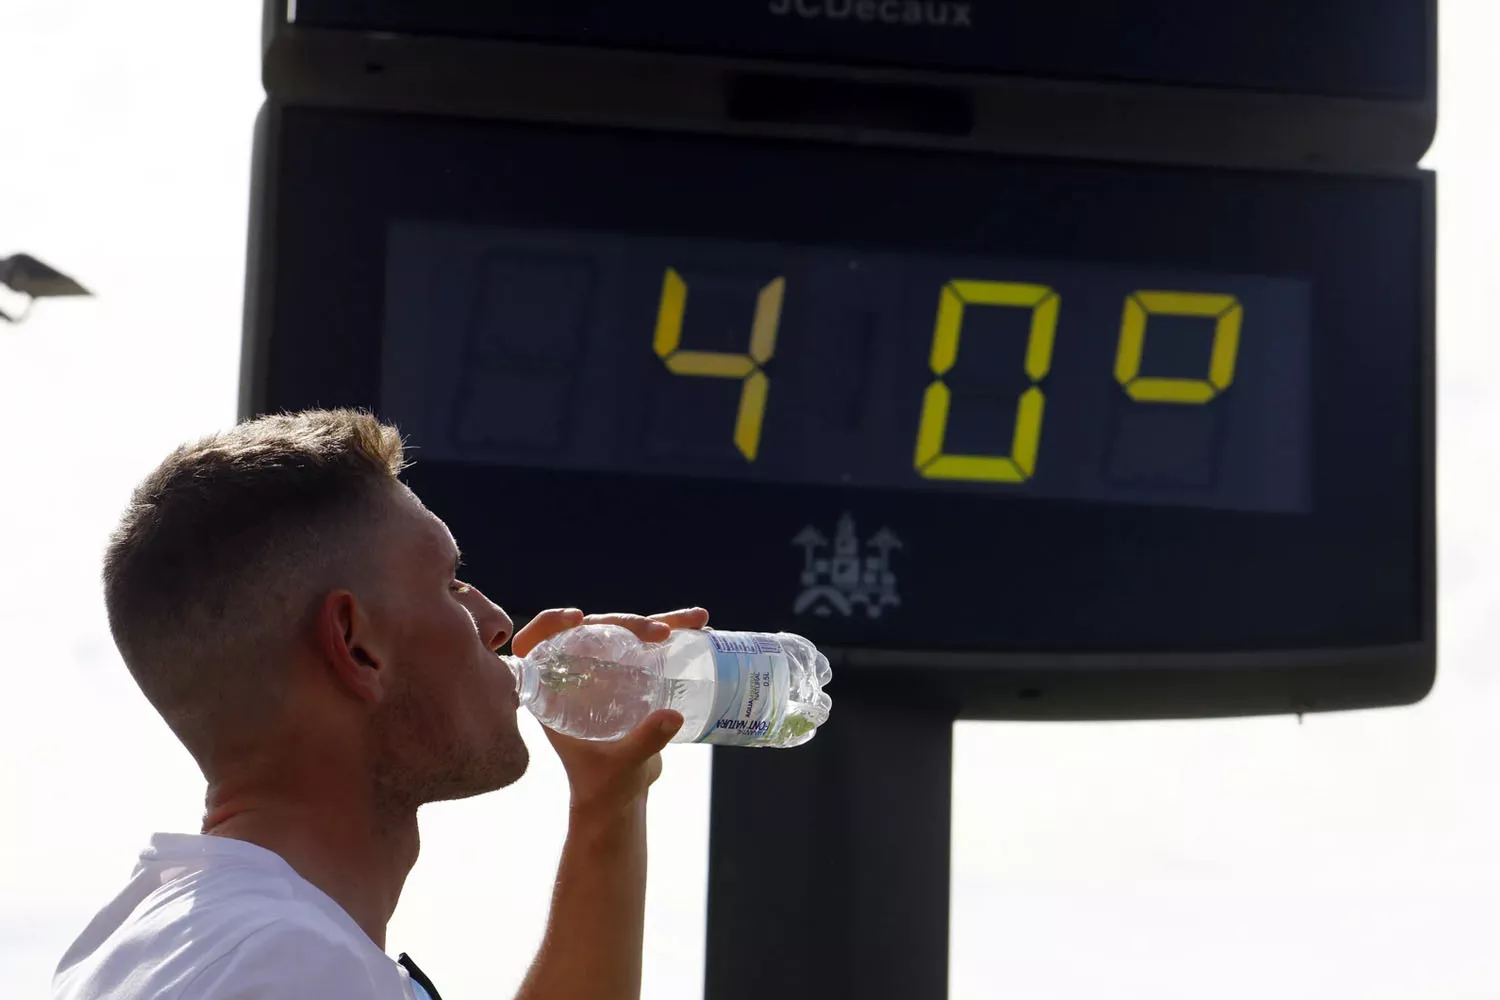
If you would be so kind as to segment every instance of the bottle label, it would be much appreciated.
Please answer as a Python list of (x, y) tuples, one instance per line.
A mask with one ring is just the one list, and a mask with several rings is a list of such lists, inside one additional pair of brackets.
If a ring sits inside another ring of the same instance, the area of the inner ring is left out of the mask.
[(787, 656), (775, 638), (755, 633), (707, 631), (713, 649), (716, 669), (716, 697), (712, 723), (698, 742), (725, 745), (753, 745), (765, 742), (780, 721), (788, 699), (790, 674)]

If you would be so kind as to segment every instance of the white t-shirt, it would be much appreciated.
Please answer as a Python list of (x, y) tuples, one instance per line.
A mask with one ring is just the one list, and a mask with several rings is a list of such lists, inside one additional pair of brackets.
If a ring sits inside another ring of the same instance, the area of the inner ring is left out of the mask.
[(204, 835), (156, 834), (123, 891), (99, 912), (62, 958), (53, 980), (53, 1000), (302, 1000), (425, 1000), (425, 992), (410, 979), (407, 970), (387, 956), (331, 898), (296, 873), (279, 855), (244, 841)]

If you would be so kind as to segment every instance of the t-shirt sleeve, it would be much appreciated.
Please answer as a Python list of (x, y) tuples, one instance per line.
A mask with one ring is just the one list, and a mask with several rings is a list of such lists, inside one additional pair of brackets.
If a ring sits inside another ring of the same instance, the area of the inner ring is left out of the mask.
[(182, 993), (182, 1000), (379, 1000), (411, 1000), (412, 994), (394, 962), (374, 963), (351, 942), (319, 932), (322, 929), (287, 920), (259, 928), (198, 973)]

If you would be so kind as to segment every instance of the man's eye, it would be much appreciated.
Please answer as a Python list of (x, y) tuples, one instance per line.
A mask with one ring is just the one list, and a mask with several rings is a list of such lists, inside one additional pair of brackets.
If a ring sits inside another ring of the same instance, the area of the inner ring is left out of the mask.
[(472, 589), (471, 586), (461, 581), (454, 581), (449, 587), (456, 593), (463, 594), (467, 593)]

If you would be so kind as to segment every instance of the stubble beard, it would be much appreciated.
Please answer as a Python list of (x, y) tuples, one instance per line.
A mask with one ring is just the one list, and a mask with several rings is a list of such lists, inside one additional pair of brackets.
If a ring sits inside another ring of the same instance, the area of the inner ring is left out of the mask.
[(388, 811), (408, 813), (427, 803), (468, 798), (505, 788), (522, 777), (529, 766), (529, 751), (513, 718), (499, 723), (488, 742), (478, 745), (460, 741), (451, 722), (404, 699), (382, 718), (381, 742), (375, 777), (378, 796)]

